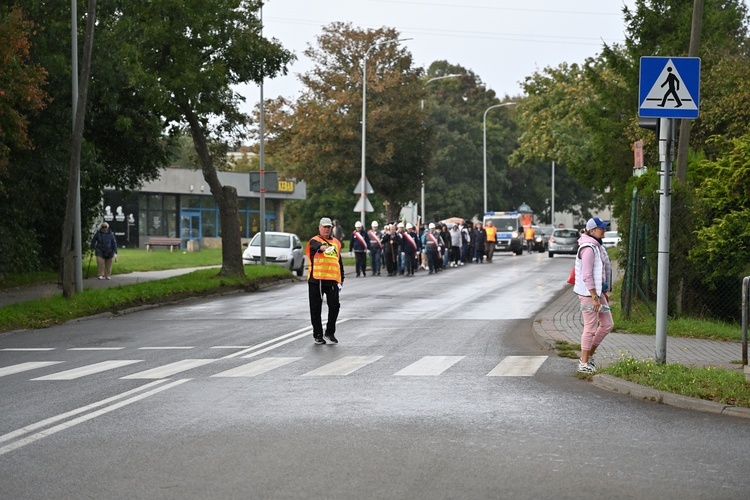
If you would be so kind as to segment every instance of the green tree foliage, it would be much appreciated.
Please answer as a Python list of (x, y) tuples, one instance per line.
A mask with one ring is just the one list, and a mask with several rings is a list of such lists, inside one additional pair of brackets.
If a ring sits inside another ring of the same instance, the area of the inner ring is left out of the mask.
[[(51, 98), (45, 108), (28, 114), (28, 137), (35, 149), (11, 148), (7, 174), (2, 181), (7, 195), (0, 204), (0, 252), (6, 261), (16, 262), (12, 270), (18, 272), (57, 267), (65, 207), (68, 168), (70, 161), (72, 119), (71, 68), (71, 29), (70, 2), (49, 2), (41, 0), (24, 0), (24, 11), (36, 28), (30, 35), (29, 64), (45, 69), (47, 76), (45, 90)], [(98, 216), (104, 186), (114, 186), (126, 190), (157, 176), (159, 168), (167, 164), (170, 153), (170, 142), (163, 134), (163, 120), (154, 111), (143, 86), (127, 61), (119, 55), (124, 48), (122, 40), (113, 41), (111, 36), (112, 22), (117, 18), (115, 1), (100, 0), (85, 125), (81, 164), (81, 199), (84, 231), (83, 240), (87, 242), (89, 222)], [(85, 22), (85, 9), (79, 8), (79, 32), (81, 41)], [(10, 249), (7, 242), (19, 243)]]
[(219, 208), (222, 232), (222, 266), (220, 274), (227, 275), (245, 274), (242, 262), (237, 190), (234, 186), (222, 186), (216, 173), (225, 165), (228, 144), (238, 142), (244, 135), (248, 119), (239, 109), (242, 99), (233, 88), (239, 84), (251, 82), (260, 83), (264, 77), (285, 73), (287, 64), (293, 60), (293, 55), (282, 47), (278, 41), (262, 38), (259, 14), (261, 1), (237, 0), (132, 0), (121, 5), (113, 36), (122, 42), (127, 51), (121, 54), (136, 67), (154, 109), (175, 129), (184, 129), (190, 132), (204, 177)]
[(281, 101), (272, 103), (267, 118), (269, 125), (269, 154), (283, 158), (287, 165), (284, 171), (295, 177), (306, 181), (311, 192), (317, 185), (325, 185), (329, 191), (342, 190), (349, 194), (344, 206), (319, 206), (315, 216), (350, 213), (358, 198), (352, 193), (361, 176), (362, 63), (367, 52), (367, 136), (366, 175), (376, 194), (369, 199), (378, 214), (383, 201), (387, 202), (389, 218), (395, 218), (401, 206), (410, 201), (418, 199), (420, 174), (429, 168), (429, 149), (430, 133), (418, 109), (424, 92), (420, 81), (421, 69), (414, 67), (411, 55), (396, 42), (386, 43), (399, 37), (394, 29), (361, 30), (344, 23), (334, 23), (325, 27), (317, 40), (317, 47), (308, 47), (306, 54), (314, 63), (314, 68), (300, 77), (306, 89), (296, 103)]
[[(25, 114), (42, 110), (49, 98), (43, 88), (47, 74), (43, 68), (30, 62), (30, 42), (29, 37), (34, 28), (33, 22), (28, 21), (20, 7), (0, 7), (0, 173), (5, 171), (11, 149), (27, 149), (34, 147), (28, 136), (28, 118)], [(0, 195), (2, 195), (2, 184), (0, 184)]]
[(750, 273), (750, 134), (746, 134), (732, 141), (732, 148), (716, 160), (705, 160), (700, 162), (697, 169), (701, 182), (697, 189), (698, 207), (695, 215), (699, 217), (700, 225), (697, 234), (697, 243), (690, 253), (690, 259), (704, 267), (706, 282), (715, 283), (727, 278), (737, 279)]

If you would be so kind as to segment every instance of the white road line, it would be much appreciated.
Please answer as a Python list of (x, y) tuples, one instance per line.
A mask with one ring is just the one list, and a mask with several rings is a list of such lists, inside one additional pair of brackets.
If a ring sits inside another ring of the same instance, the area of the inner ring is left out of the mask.
[(416, 362), (395, 373), (394, 376), (436, 376), (441, 374), (466, 356), (426, 356)]
[(114, 369), (143, 361), (141, 360), (111, 360), (92, 364), (32, 379), (30, 380), (34, 381), (65, 380), (71, 380), (97, 373)]
[(246, 349), (250, 347), (251, 346), (212, 346), (209, 348), (214, 349)]
[[(244, 358), (250, 358), (258, 355), (298, 339), (303, 338), (312, 332), (312, 326), (308, 326), (261, 343), (243, 350), (223, 357), (222, 359), (227, 359), (240, 356)], [(349, 319), (341, 319), (337, 322), (337, 326), (344, 323)], [(251, 354), (246, 354), (270, 345), (271, 344), (276, 344)], [(282, 342), (281, 341), (285, 339), (289, 339)], [(294, 337), (290, 339), (289, 337)]]
[(542, 365), (548, 356), (509, 356), (504, 359), (491, 371), (486, 376), (533, 376)]
[(123, 347), (89, 347), (87, 348), (69, 348), (68, 351), (110, 351), (121, 350), (125, 348)]
[(0, 368), (0, 377), (22, 372), (44, 367), (61, 363), (64, 363), (61, 361), (50, 361), (48, 362), (27, 362)]
[(162, 346), (160, 347), (143, 347), (137, 348), (140, 350), (188, 350), (196, 348), (193, 346)]
[(0, 349), (0, 351), (13, 352), (27, 352), (48, 351), (52, 351), (56, 349), (54, 348), (3, 348), (5, 349)]
[(211, 377), (253, 377), (259, 375), (301, 359), (301, 357), (268, 357), (216, 374)]
[(361, 368), (382, 358), (384, 356), (346, 356), (302, 375), (303, 376), (343, 376), (348, 375)]
[(209, 364), (218, 360), (216, 359), (186, 359), (183, 360), (140, 372), (128, 376), (120, 377), (120, 379), (159, 379), (169, 377), (178, 373)]
[(31, 443), (97, 417), (103, 415), (161, 392), (186, 382), (191, 379), (181, 379), (156, 388), (145, 393), (140, 394), (131, 398), (101, 409), (39, 432), (0, 448), (0, 456)]
[(0, 435), (0, 443), (11, 440), (65, 419), (104, 405), (161, 384), (167, 382), (167, 380), (157, 380), (136, 388), (114, 396), (56, 416), (48, 418), (4, 435)]

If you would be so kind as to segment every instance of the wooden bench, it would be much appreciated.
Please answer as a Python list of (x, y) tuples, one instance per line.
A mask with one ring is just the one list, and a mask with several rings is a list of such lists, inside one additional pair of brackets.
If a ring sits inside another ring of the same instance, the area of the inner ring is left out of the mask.
[(175, 246), (180, 247), (182, 240), (181, 238), (161, 237), (151, 237), (146, 244), (146, 250), (149, 251), (152, 246), (170, 246), (170, 252), (172, 252)]

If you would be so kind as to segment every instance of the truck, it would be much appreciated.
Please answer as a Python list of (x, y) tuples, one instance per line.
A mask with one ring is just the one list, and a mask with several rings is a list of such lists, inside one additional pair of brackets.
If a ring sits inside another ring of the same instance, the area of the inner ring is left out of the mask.
[(517, 255), (522, 255), (524, 246), (523, 221), (523, 215), (515, 211), (508, 211), (504, 212), (496, 211), (487, 211), (483, 218), (483, 223), (486, 227), (488, 221), (492, 221), (493, 225), (497, 231), (497, 239), (495, 247), (495, 251), (510, 251)]

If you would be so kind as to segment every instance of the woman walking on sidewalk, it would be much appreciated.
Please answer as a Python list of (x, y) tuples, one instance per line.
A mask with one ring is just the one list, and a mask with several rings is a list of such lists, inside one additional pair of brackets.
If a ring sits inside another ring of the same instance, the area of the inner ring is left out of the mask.
[(117, 253), (117, 243), (114, 234), (110, 232), (108, 223), (104, 222), (101, 226), (100, 230), (95, 234), (91, 242), (91, 248), (95, 250), (98, 268), (98, 280), (111, 280), (111, 274), (112, 262)]
[(606, 336), (613, 329), (613, 322), (611, 313), (608, 303), (608, 294), (611, 290), (612, 276), (612, 268), (606, 249), (602, 244), (602, 239), (605, 229), (610, 224), (598, 218), (588, 219), (585, 232), (579, 239), (579, 248), (575, 263), (575, 281), (574, 290), (580, 299), (583, 324), (583, 330), (581, 338), (581, 356), (578, 366), (578, 372), (585, 373), (594, 373), (597, 369), (593, 359), (593, 354)]

